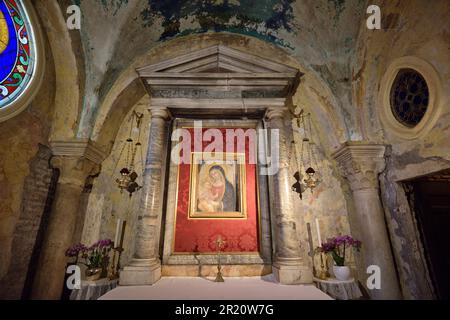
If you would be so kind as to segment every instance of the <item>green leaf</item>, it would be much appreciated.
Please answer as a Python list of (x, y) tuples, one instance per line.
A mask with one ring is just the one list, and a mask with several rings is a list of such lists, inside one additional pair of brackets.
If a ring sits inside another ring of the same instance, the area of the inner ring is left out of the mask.
[(334, 249), (331, 253), (334, 261), (335, 261), (336, 265), (339, 266), (344, 266), (345, 264), (345, 257), (343, 257), (339, 256), (337, 252)]

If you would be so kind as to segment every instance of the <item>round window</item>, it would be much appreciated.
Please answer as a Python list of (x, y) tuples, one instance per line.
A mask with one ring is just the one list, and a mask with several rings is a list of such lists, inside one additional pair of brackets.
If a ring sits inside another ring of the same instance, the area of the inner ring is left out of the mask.
[(391, 109), (394, 116), (400, 123), (408, 127), (416, 127), (423, 118), (428, 108), (429, 102), (429, 90), (426, 82), (423, 76), (413, 69), (400, 69), (398, 72), (391, 89), (390, 99)]
[(11, 0), (0, 0), (0, 111), (6, 109), (16, 101), (28, 87), (33, 79), (36, 61), (34, 34), (26, 11), (21, 1)]

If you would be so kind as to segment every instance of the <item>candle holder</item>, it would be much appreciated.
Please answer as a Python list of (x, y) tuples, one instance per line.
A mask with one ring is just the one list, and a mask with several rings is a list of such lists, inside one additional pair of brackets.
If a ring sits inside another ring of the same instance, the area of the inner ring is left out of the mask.
[(113, 248), (113, 255), (110, 267), (108, 274), (108, 278), (111, 280), (117, 279), (119, 276), (117, 272), (115, 264), (116, 252), (116, 248)]
[(214, 282), (224, 282), (224, 280), (221, 271), (222, 266), (221, 265), (221, 261), (220, 256), (221, 258), (221, 252), (222, 246), (226, 245), (225, 244), (225, 241), (219, 236), (217, 240), (216, 239), (216, 243), (218, 250), (217, 254), (218, 256), (218, 262), (217, 269), (218, 271), (215, 279)]
[[(117, 227), (116, 232), (116, 238), (114, 244), (113, 252), (113, 256), (110, 270), (108, 276), (109, 280), (118, 279), (120, 275), (120, 265), (121, 255), (124, 250), (123, 248), (123, 244), (126, 226), (126, 221), (122, 221), (121, 219), (118, 219)], [(116, 255), (118, 252), (118, 256), (117, 263), (115, 263)]]
[(224, 282), (224, 281), (221, 271), (221, 266), (219, 262), (217, 269), (218, 267), (218, 271), (215, 279), (214, 282)]
[[(120, 263), (121, 255), (123, 251), (123, 248), (117, 247), (115, 248), (113, 248), (113, 254), (111, 266), (108, 274), (108, 278), (111, 280), (114, 280), (119, 278), (120, 274)], [(115, 263), (116, 257), (116, 253), (117, 251), (118, 255), (117, 263)]]
[(326, 277), (328, 278), (332, 277), (331, 276), (329, 272), (329, 266), (328, 262), (329, 258), (325, 253), (325, 267)]
[(307, 225), (308, 240), (310, 251), (308, 252), (308, 256), (311, 258), (312, 264), (313, 274), (316, 278), (317, 276), (317, 272), (315, 264), (315, 255), (316, 253), (314, 249), (312, 237), (311, 227), (310, 223), (305, 224)]
[(320, 259), (321, 263), (320, 267), (321, 267), (320, 271), (317, 276), (319, 279), (324, 280), (328, 279), (329, 278), (329, 274), (325, 266), (323, 257), (323, 253), (321, 251), (320, 254)]

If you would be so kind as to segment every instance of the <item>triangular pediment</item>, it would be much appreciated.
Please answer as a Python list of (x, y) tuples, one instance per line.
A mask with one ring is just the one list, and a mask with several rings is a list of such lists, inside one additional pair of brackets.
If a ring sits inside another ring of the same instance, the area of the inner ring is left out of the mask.
[(194, 105), (203, 110), (218, 107), (223, 109), (237, 110), (251, 108), (260, 109), (270, 105), (279, 107), (283, 107), (287, 98), (294, 93), (300, 82), (301, 73), (297, 69), (254, 55), (221, 45), (209, 47), (137, 69), (137, 71), (152, 99), (152, 104), (169, 106), (191, 110)]
[(262, 74), (281, 73), (293, 75), (297, 74), (298, 70), (289, 66), (282, 64), (237, 50), (221, 45), (217, 45), (186, 54), (151, 65), (140, 68), (137, 71), (141, 77), (145, 77), (154, 73), (247, 73)]

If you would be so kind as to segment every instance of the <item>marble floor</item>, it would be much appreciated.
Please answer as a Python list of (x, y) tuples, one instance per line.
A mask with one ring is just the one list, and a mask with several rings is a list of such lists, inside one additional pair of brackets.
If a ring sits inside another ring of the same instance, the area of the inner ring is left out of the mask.
[(120, 286), (109, 292), (100, 298), (100, 300), (331, 300), (331, 298), (313, 285), (281, 285), (274, 280), (273, 275), (261, 277), (255, 277), (225, 278), (225, 283), (216, 283), (211, 278), (188, 277), (164, 277), (154, 285), (150, 286)]

